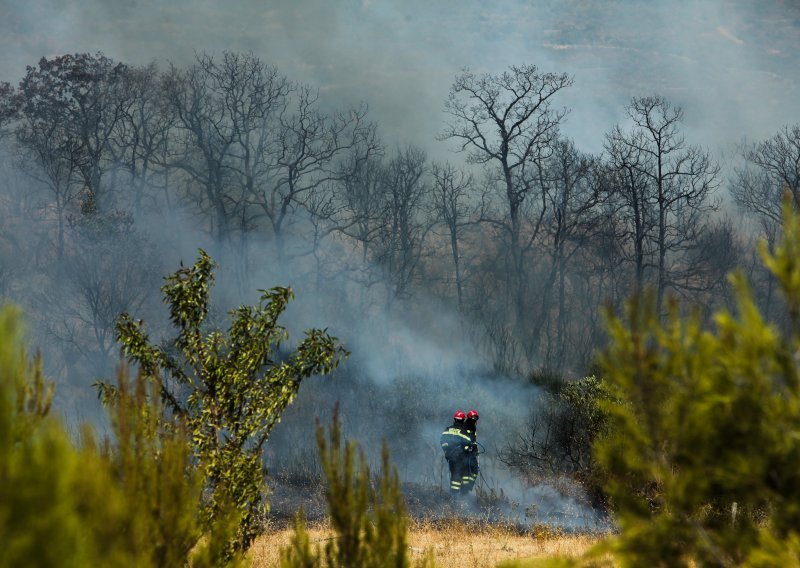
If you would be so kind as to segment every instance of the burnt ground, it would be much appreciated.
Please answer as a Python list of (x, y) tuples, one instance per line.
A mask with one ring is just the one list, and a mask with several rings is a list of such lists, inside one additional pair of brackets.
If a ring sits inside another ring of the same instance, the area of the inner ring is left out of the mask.
[[(322, 483), (307, 480), (288, 483), (284, 479), (271, 480), (269, 501), (270, 505), (269, 519), (270, 523), (279, 526), (290, 524), (298, 511), (302, 508), (307, 519), (311, 522), (323, 521), (327, 515), (327, 506), (325, 498), (325, 488)], [(409, 515), (415, 519), (434, 519), (443, 515), (449, 515), (455, 510), (450, 496), (438, 487), (427, 487), (413, 483), (403, 483), (403, 490)]]
[[(607, 532), (611, 527), (607, 519), (593, 525), (582, 525), (570, 519), (561, 519), (552, 516), (545, 518), (537, 515), (536, 511), (519, 507), (500, 492), (480, 488), (465, 498), (454, 501), (446, 491), (436, 486), (429, 486), (417, 483), (403, 483), (402, 487), (408, 512), (412, 520), (429, 523), (446, 523), (453, 519), (492, 525), (502, 525), (524, 535), (543, 530), (570, 533), (586, 533)], [(272, 479), (269, 485), (271, 493), (269, 497), (270, 509), (268, 521), (271, 526), (277, 528), (290, 526), (297, 512), (302, 508), (306, 518), (311, 523), (323, 522), (328, 517), (324, 483), (318, 479), (281, 477)]]

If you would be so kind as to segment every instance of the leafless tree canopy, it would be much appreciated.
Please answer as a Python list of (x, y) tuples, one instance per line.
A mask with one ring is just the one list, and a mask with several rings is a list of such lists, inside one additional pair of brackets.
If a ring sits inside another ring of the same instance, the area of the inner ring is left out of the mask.
[[(403, 312), (425, 297), (450, 306), (478, 351), (505, 372), (519, 372), (541, 367), (580, 374), (603, 339), (601, 305), (621, 306), (627, 297), (653, 287), (660, 306), (670, 293), (707, 308), (730, 300), (725, 274), (735, 266), (746, 268), (771, 302), (771, 281), (755, 269), (753, 240), (717, 210), (724, 188), (712, 153), (685, 140), (683, 110), (661, 96), (634, 97), (626, 108), (627, 121), (608, 130), (600, 154), (585, 153), (560, 131), (569, 111), (560, 102), (573, 77), (522, 64), (498, 73), (459, 72), (444, 103), (445, 119), (439, 142), (457, 152), (449, 163), (431, 162), (421, 147), (383, 141), (363, 102), (336, 109), (316, 87), (299, 83), (251, 53), (198, 54), (188, 67), (129, 66), (97, 53), (42, 58), (16, 85), (0, 84), (0, 139), (4, 145), (0, 235), (0, 291), (39, 315), (37, 331), (64, 347), (59, 372), (70, 374), (97, 354), (113, 359), (112, 312), (151, 307), (162, 256), (184, 250), (189, 229), (226, 255), (230, 277), (241, 286), (264, 265), (285, 268), (317, 292), (320, 309), (335, 310), (325, 294), (331, 282), (344, 286), (365, 315), (376, 309)], [(786, 126), (770, 139), (743, 145), (743, 164), (727, 183), (737, 203), (758, 220), (769, 239), (776, 233), (783, 193), (800, 200), (800, 126)], [(20, 258), (32, 259), (24, 270)]]

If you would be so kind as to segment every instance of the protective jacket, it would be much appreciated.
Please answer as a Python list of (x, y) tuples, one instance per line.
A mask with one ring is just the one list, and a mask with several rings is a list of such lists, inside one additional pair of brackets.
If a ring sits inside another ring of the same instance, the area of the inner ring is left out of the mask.
[(471, 451), (472, 445), (472, 440), (466, 432), (461, 424), (455, 422), (443, 432), (440, 438), (440, 443), (445, 454), (445, 458), (449, 461), (454, 460), (458, 460)]
[(456, 422), (444, 431), (439, 439), (450, 469), (450, 486), (451, 494), (456, 495), (460, 493), (465, 494), (470, 490), (474, 481), (470, 482), (470, 458), (473, 454), (475, 447), (473, 441), (464, 429), (462, 424)]
[(479, 472), (479, 468), (477, 456), (477, 444), (476, 421), (467, 419), (464, 428), (464, 432), (470, 439), (472, 450), (468, 453), (467, 462), (462, 475), (461, 486), (462, 493), (467, 493), (472, 489), (477, 479)]

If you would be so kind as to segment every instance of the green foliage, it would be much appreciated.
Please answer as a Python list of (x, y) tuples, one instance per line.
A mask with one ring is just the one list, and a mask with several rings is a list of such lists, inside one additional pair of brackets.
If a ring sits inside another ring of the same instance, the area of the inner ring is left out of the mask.
[(610, 317), (611, 343), (603, 359), (604, 372), (621, 403), (607, 405), (612, 426), (607, 437), (597, 445), (597, 455), (608, 476), (607, 488), (621, 532), (607, 547), (623, 565), (716, 566), (741, 565), (776, 566), (797, 565), (800, 553), (800, 359), (800, 222), (786, 205), (784, 237), (772, 255), (762, 248), (765, 263), (775, 276), (785, 297), (794, 326), (784, 335), (763, 320), (742, 276), (731, 277), (738, 293), (737, 313), (718, 312), (714, 332), (702, 329), (699, 315), (682, 318), (673, 304), (664, 324), (654, 308), (652, 299), (628, 304), (627, 321)]
[(15, 308), (8, 306), (0, 307), (0, 335), (8, 340), (0, 348), (0, 368), (4, 369), (5, 388), (0, 393), (0, 412), (9, 417), (13, 415), (15, 419), (7, 423), (8, 431), (0, 430), (0, 442), (18, 442), (30, 434), (49, 413), (51, 407), (54, 385), (46, 380), (43, 375), (40, 354), (35, 355), (32, 363), (28, 361), (21, 340), (22, 332), (19, 322), (19, 315)]
[[(367, 568), (410, 567), (407, 542), (407, 518), (404, 501), (396, 468), (390, 462), (388, 449), (385, 444), (382, 453), (381, 473), (376, 486), (364, 454), (354, 442), (342, 443), (340, 424), (335, 414), (327, 441), (321, 425), (316, 431), (323, 471), (327, 482), (326, 495), (331, 524), (334, 534), (322, 551), (319, 546), (312, 549), (301, 512), (295, 522), (295, 532), (290, 546), (282, 552), (282, 568), (308, 568), (326, 566), (331, 568), (356, 566)], [(428, 555), (418, 566), (433, 566), (432, 558)]]
[(157, 402), (150, 403), (147, 381), (139, 377), (131, 384), (126, 371), (122, 369), (118, 375), (117, 396), (109, 409), (114, 437), (113, 446), (107, 446), (104, 453), (112, 473), (119, 481), (119, 487), (129, 512), (129, 527), (125, 532), (132, 549), (152, 548), (152, 560), (159, 565), (179, 565), (197, 543), (201, 533), (196, 512), (199, 505), (202, 490), (199, 477), (191, 466), (186, 435), (179, 422), (165, 424), (160, 421)]
[(595, 506), (602, 506), (605, 501), (603, 489), (604, 476), (592, 452), (592, 445), (608, 428), (608, 414), (603, 405), (603, 401), (611, 400), (612, 396), (604, 380), (594, 375), (573, 381), (566, 381), (555, 376), (540, 373), (531, 378), (547, 389), (543, 405), (534, 412), (528, 430), (501, 452), (500, 459), (508, 466), (518, 471), (533, 481), (543, 475), (568, 473), (581, 483)]
[(141, 567), (225, 566), (225, 562), (204, 562), (207, 549), (219, 548), (231, 539), (231, 530), (203, 537), (200, 506), (203, 487), (199, 473), (193, 468), (186, 431), (179, 422), (165, 423), (158, 419), (161, 409), (151, 403), (147, 391), (149, 383), (140, 377), (133, 382), (120, 370), (111, 418), (115, 442), (98, 446), (90, 430), (84, 429), (80, 445), (73, 444), (62, 425), (47, 413), (52, 388), (42, 377), (38, 357), (30, 365), (23, 349), (17, 311), (6, 307), (0, 313), (0, 543), (0, 567), (33, 566), (78, 566)]
[[(86, 555), (85, 546), (72, 546), (80, 542), (80, 520), (74, 511), (69, 478), (61, 472), (72, 472), (77, 466), (78, 457), (69, 444), (63, 432), (56, 428), (45, 413), (28, 412), (31, 407), (47, 406), (40, 396), (36, 401), (30, 396), (38, 390), (34, 387), (40, 374), (32, 371), (23, 348), (18, 312), (10, 307), (4, 307), (0, 313), (0, 543), (0, 566), (38, 566), (55, 565), (62, 559), (64, 566), (78, 566), (80, 558)], [(46, 541), (50, 546), (42, 547)]]
[(111, 466), (126, 501), (130, 527), (128, 532), (133, 550), (150, 550), (148, 564), (162, 566), (183, 566), (191, 556), (193, 566), (208, 566), (236, 565), (240, 560), (227, 551), (227, 545), (236, 533), (237, 527), (231, 518), (238, 520), (234, 506), (225, 507), (217, 522), (209, 527), (209, 535), (202, 539), (205, 522), (202, 514), (203, 474), (194, 464), (188, 432), (181, 419), (164, 420), (159, 397), (150, 392), (160, 386), (140, 375), (131, 383), (124, 368), (119, 371), (115, 396), (110, 406), (114, 446), (106, 448), (104, 457)]
[(615, 400), (605, 381), (600, 377), (590, 375), (579, 380), (567, 383), (558, 395), (565, 409), (565, 415), (569, 417), (566, 424), (562, 426), (562, 445), (565, 449), (564, 456), (571, 464), (571, 468), (577, 480), (581, 483), (596, 505), (605, 505), (605, 497), (603, 487), (605, 480), (604, 474), (592, 450), (593, 444), (608, 432), (609, 417), (604, 405)]
[(209, 521), (213, 521), (228, 502), (236, 505), (241, 515), (237, 546), (242, 551), (261, 530), (261, 521), (266, 510), (264, 476), (261, 457), (263, 446), (283, 411), (296, 395), (302, 380), (312, 375), (330, 373), (346, 353), (325, 330), (310, 329), (292, 354), (281, 350), (281, 344), (289, 338), (286, 330), (276, 322), (294, 295), (290, 288), (279, 288), (263, 291), (258, 306), (241, 306), (231, 312), (232, 322), (226, 335), (219, 330), (205, 328), (215, 264), (202, 249), (197, 262), (170, 275), (162, 289), (177, 336), (161, 345), (151, 343), (142, 323), (123, 313), (118, 322), (118, 338), (129, 361), (136, 364), (146, 376), (158, 382), (161, 395), (171, 413), (186, 422), (196, 458), (209, 485), (207, 509)]
[(289, 547), (281, 550), (281, 568), (319, 568), (323, 565), (322, 560), (323, 556), (318, 546), (312, 549), (310, 538), (306, 527), (304, 511), (301, 508), (294, 521), (294, 532)]

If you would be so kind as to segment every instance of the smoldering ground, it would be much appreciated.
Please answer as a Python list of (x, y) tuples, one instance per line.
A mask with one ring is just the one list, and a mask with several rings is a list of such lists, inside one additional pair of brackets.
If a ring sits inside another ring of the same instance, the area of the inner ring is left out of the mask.
[[(304, 382), (294, 403), (290, 405), (266, 446), (265, 465), (270, 474), (274, 517), (290, 517), (302, 503), (308, 512), (322, 512), (321, 483), (315, 432), (317, 424), (327, 427), (337, 406), (345, 438), (359, 442), (374, 469), (379, 468), (382, 443), (386, 442), (405, 487), (411, 512), (429, 517), (452, 514), (447, 491), (449, 476), (438, 439), (456, 409), (478, 409), (480, 416), (478, 435), (486, 453), (480, 457), (482, 472), (478, 485), (489, 503), (479, 506), (473, 493), (459, 514), (508, 519), (518, 523), (547, 522), (566, 527), (597, 528), (600, 515), (589, 506), (580, 489), (562, 477), (558, 482), (533, 487), (498, 460), (500, 452), (525, 431), (531, 417), (543, 404), (542, 392), (519, 377), (511, 378), (496, 372), (482, 348), (480, 331), (471, 327), (452, 306), (431, 296), (391, 300), (390, 281), (363, 285), (356, 276), (368, 269), (380, 274), (380, 267), (359, 265), (354, 259), (343, 262), (349, 247), (335, 238), (318, 245), (317, 256), (308, 255), (309, 242), (301, 238), (285, 241), (289, 262), (277, 263), (273, 240), (251, 236), (245, 249), (219, 245), (189, 222), (164, 223), (159, 215), (145, 215), (135, 221), (142, 240), (159, 243), (158, 266), (170, 272), (195, 261), (198, 243), (207, 248), (218, 265), (210, 317), (221, 328), (227, 325), (226, 311), (238, 305), (256, 303), (261, 289), (290, 285), (297, 295), (279, 321), (290, 331), (289, 348), (302, 338), (303, 329), (325, 326), (351, 354), (331, 377), (313, 377)], [(154, 278), (138, 312), (131, 315), (144, 318), (154, 342), (172, 335)], [(81, 417), (99, 416), (99, 404), (86, 401)], [(87, 383), (71, 386), (92, 396)], [(319, 258), (327, 260), (320, 269)]]

